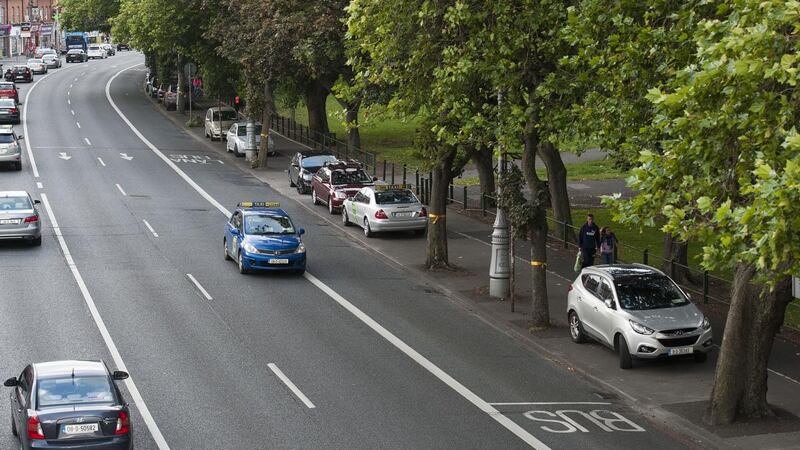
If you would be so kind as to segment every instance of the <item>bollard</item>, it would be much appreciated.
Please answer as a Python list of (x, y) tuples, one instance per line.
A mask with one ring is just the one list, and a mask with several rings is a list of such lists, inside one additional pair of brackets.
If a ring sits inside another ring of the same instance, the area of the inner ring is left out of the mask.
[(643, 254), (643, 263), (644, 265), (648, 265), (648, 253), (649, 253), (648, 249), (644, 249)]
[(426, 184), (425, 190), (426, 204), (430, 204), (431, 193), (432, 183), (432, 178), (431, 180), (430, 178), (425, 180), (425, 184)]
[(482, 214), (485, 218), (486, 214), (486, 194), (483, 192), (481, 192), (481, 206)]
[(562, 236), (564, 249), (568, 249), (568, 242), (567, 238), (568, 234), (568, 225), (565, 221), (563, 224)]
[(463, 210), (466, 211), (467, 209), (467, 200), (468, 188), (467, 186), (463, 186)]
[(396, 164), (392, 163), (391, 168), (391, 184), (395, 184), (395, 165)]
[(417, 191), (418, 195), (420, 192), (420, 178), (418, 170), (415, 170), (415, 184)]
[(703, 277), (703, 302), (704, 304), (708, 304), (709, 281), (708, 272), (707, 270), (704, 270)]
[(384, 181), (386, 180), (387, 166), (387, 161), (385, 158), (383, 162), (383, 166), (382, 177), (381, 177)]
[(426, 186), (424, 178), (420, 178), (420, 183), (421, 183), (418, 188), (419, 193), (420, 195), (420, 199), (423, 204), (425, 204), (425, 188)]
[(451, 184), (449, 186), (449, 194), (448, 203), (451, 204), (453, 203), (454, 197), (454, 186), (455, 185)]

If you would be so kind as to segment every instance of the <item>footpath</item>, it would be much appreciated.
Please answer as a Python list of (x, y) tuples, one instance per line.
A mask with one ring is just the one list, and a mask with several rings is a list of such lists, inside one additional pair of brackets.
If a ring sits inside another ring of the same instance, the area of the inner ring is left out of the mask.
[[(775, 343), (770, 362), (768, 400), (778, 415), (777, 419), (712, 428), (705, 425), (701, 417), (711, 389), (718, 352), (718, 346), (705, 363), (695, 363), (692, 358), (637, 362), (632, 370), (620, 370), (616, 353), (597, 344), (575, 344), (570, 340), (566, 319), (566, 292), (575, 276), (573, 268), (575, 253), (556, 241), (548, 242), (548, 294), (552, 327), (544, 331), (527, 330), (530, 293), (529, 253), (524, 243), (515, 247), (515, 301), (499, 301), (488, 296), (491, 223), (462, 214), (458, 208), (452, 208), (447, 215), (449, 259), (456, 269), (431, 272), (423, 268), (426, 241), (405, 233), (380, 235), (375, 238), (366, 238), (358, 227), (343, 227), (339, 215), (330, 215), (326, 208), (313, 206), (308, 195), (300, 195), (289, 184), (286, 172), (291, 155), (308, 148), (271, 130), (278, 156), (268, 158), (268, 168), (251, 169), (250, 163), (225, 152), (225, 142), (211, 142), (203, 137), (203, 127), (187, 128), (185, 115), (157, 109), (170, 120), (194, 137), (205, 150), (218, 153), (216, 157), (257, 178), (284, 196), (293, 200), (352, 239), (355, 244), (373, 250), (413, 277), (423, 280), (442, 295), (442, 301), (453, 301), (504, 333), (514, 337), (531, 349), (593, 383), (609, 398), (619, 399), (651, 418), (655, 423), (686, 436), (699, 448), (719, 448), (800, 449), (800, 346), (779, 336)], [(712, 319), (716, 344), (721, 342), (724, 324), (724, 307), (696, 302)]]

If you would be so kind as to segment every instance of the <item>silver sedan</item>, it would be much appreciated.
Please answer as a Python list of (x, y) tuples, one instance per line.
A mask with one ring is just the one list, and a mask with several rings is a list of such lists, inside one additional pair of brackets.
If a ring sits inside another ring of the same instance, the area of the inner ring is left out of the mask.
[(375, 233), (386, 231), (412, 231), (418, 235), (423, 235), (427, 227), (428, 217), (426, 209), (406, 185), (376, 185), (362, 188), (355, 196), (345, 199), (342, 208), (342, 221), (345, 226), (356, 224), (362, 227), (366, 237), (373, 237)]
[(48, 72), (48, 68), (46, 64), (43, 59), (30, 59), (27, 61), (27, 65), (31, 70), (35, 74), (45, 74)]
[(41, 245), (41, 224), (40, 215), (38, 209), (39, 200), (32, 200), (29, 194), (25, 191), (0, 191), (0, 240), (24, 240), (29, 241), (32, 245), (37, 246)]

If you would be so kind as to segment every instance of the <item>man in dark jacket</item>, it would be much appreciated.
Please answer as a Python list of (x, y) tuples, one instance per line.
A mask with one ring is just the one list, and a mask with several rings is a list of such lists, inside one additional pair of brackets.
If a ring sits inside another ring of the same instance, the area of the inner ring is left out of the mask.
[(601, 243), (599, 227), (594, 222), (594, 218), (592, 214), (588, 214), (586, 223), (581, 228), (579, 234), (579, 245), (582, 257), (581, 266), (583, 268), (593, 265), (595, 254)]

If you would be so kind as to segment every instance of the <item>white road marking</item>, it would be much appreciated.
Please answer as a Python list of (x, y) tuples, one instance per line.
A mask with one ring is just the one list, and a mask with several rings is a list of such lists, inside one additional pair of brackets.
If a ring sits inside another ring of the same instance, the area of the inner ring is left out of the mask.
[(269, 363), (268, 366), (283, 383), (305, 404), (307, 408), (312, 409), (316, 407), (284, 373), (273, 363)]
[(36, 184), (38, 189), (43, 189), (43, 184), (41, 182), (37, 182)]
[[(78, 81), (78, 80), (77, 76), (75, 79), (74, 77), (74, 81)], [(83, 73), (80, 74), (83, 75)], [(72, 87), (72, 86), (73, 85), (69, 86)]]
[(126, 192), (123, 189), (120, 184), (115, 184), (115, 185), (119, 191), (120, 191), (123, 196), (127, 196)]
[(80, 130), (81, 126), (79, 122), (76, 122), (76, 125)]
[(120, 157), (123, 159), (128, 160), (126, 161), (130, 161), (135, 158), (126, 154), (128, 153), (119, 153)]
[(59, 154), (59, 158), (65, 160), (65, 161), (70, 159), (73, 157), (69, 156), (66, 152), (60, 152)]
[(203, 296), (204, 296), (206, 300), (214, 300), (211, 296), (206, 290), (196, 279), (192, 274), (186, 273), (188, 274), (186, 274), (188, 278), (197, 288)]
[(496, 403), (489, 403), (490, 405), (495, 406), (518, 406), (541, 405), (612, 405), (612, 403), (606, 402), (498, 402)]
[[(110, 353), (118, 370), (129, 372), (100, 314), (76, 264), (71, 255), (46, 195), (42, 192), (41, 197), (53, 229), (67, 264), (78, 286), (104, 342)], [(124, 381), (129, 392), (155, 442), (160, 450), (170, 450), (166, 442), (133, 380), (133, 373), (129, 378)]]
[(85, 141), (87, 145), (91, 146), (92, 145), (90, 140), (88, 138), (84, 138), (84, 142)]
[(145, 224), (148, 229), (152, 234), (155, 237), (159, 237), (159, 235), (155, 232), (154, 228), (150, 225), (148, 221), (143, 219), (144, 224)]
[[(27, 118), (28, 104), (28, 100), (38, 85), (46, 76), (38, 79), (31, 87), (27, 93), (25, 99), (25, 103), (22, 116), (23, 128), (23, 132), (25, 136), (29, 136), (28, 129), (28, 122)], [(24, 139), (28, 156), (31, 166), (34, 178), (39, 178), (39, 174), (35, 159), (31, 148), (30, 139)]]
[(102, 166), (105, 167), (106, 167), (106, 165), (103, 160), (99, 157), (97, 157), (97, 159)]
[(72, 92), (68, 90), (67, 95), (69, 97), (71, 93)]
[(71, 100), (69, 99), (67, 101), (69, 106), (70, 104), (71, 106)]
[[(307, 271), (304, 276), (308, 280), (384, 338), (428, 371), (478, 408), (533, 448), (544, 450), (550, 448), (522, 427), (480, 398), (470, 390), (383, 327), (370, 317)], [(141, 63), (122, 69), (109, 79), (105, 88), (106, 97), (110, 104), (137, 137), (204, 198), (229, 219), (232, 213), (210, 195), (158, 149), (138, 130), (115, 103), (110, 94), (110, 87), (112, 83), (119, 75), (128, 70), (141, 65)]]
[(772, 369), (768, 369), (768, 371), (773, 373), (793, 383), (800, 385), (800, 381), (794, 379), (782, 373), (776, 371)]
[(71, 89), (73, 86), (73, 84), (70, 84), (69, 88)]
[(74, 116), (75, 115), (75, 111), (73, 110), (71, 110), (71, 114)]

